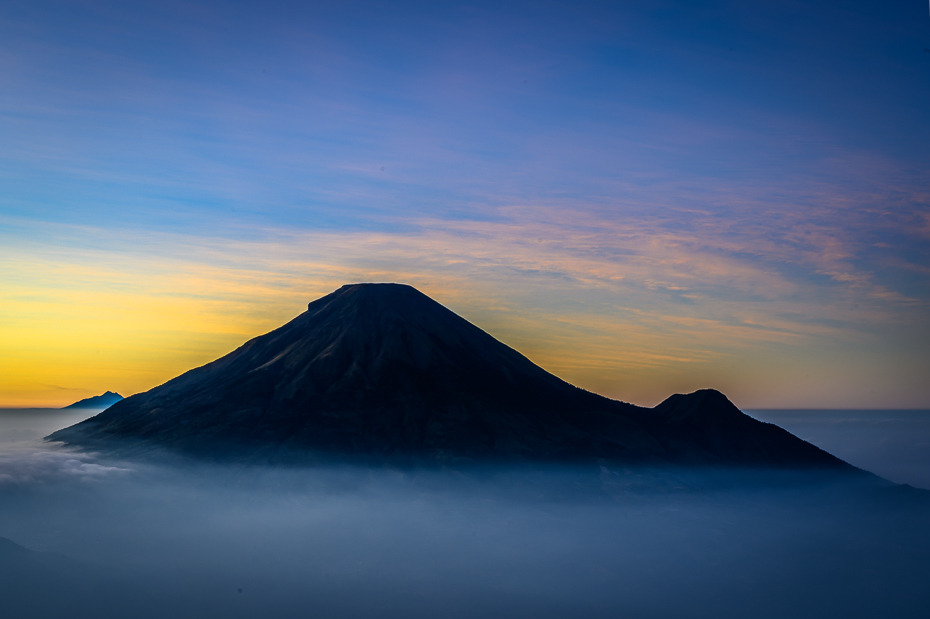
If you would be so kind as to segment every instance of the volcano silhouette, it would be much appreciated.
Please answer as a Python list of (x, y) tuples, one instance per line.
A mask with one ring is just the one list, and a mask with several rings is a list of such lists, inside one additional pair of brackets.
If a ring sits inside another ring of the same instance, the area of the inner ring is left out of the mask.
[(96, 416), (48, 436), (49, 440), (125, 455), (165, 449), (213, 459), (244, 458), (275, 460), (294, 453), (369, 459), (409, 459), (439, 462), (466, 460), (607, 461), (629, 463), (735, 465), (800, 468), (857, 469), (781, 429), (746, 416), (718, 391), (704, 390), (687, 395), (675, 395), (652, 410), (616, 401), (573, 387), (410, 286), (395, 284), (350, 284), (309, 304), (307, 311), (280, 328), (253, 339), (231, 353), (153, 389), (122, 400)]

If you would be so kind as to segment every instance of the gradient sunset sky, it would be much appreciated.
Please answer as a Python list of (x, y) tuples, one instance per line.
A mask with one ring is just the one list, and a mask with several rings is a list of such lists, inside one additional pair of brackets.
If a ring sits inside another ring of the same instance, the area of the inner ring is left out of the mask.
[(930, 408), (930, 17), (927, 2), (317, 2), (58, 2), (10, 0), (0, 4), (0, 406), (58, 406), (108, 390), (136, 394), (219, 356), (298, 315), (310, 301), (350, 281), (394, 281), (410, 283), (556, 374), (590, 391), (650, 406), (672, 393), (717, 387), (742, 408)]

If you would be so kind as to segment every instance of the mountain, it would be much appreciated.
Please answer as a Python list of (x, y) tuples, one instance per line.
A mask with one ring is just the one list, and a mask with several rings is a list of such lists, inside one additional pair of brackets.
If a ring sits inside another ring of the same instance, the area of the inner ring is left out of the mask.
[(84, 399), (62, 408), (70, 409), (73, 408), (107, 408), (116, 403), (124, 399), (122, 396), (114, 392), (107, 391), (103, 394)]
[(468, 460), (604, 461), (630, 463), (764, 466), (858, 470), (783, 430), (744, 415), (719, 392), (708, 390), (673, 396), (652, 410), (612, 400), (570, 385), (410, 286), (395, 284), (359, 284), (346, 286), (309, 304), (307, 311), (278, 329), (251, 340), (233, 352), (151, 390), (123, 400), (96, 416), (46, 437), (50, 440), (125, 455), (137, 455), (153, 449), (167, 449), (213, 459), (245, 459), (273, 461), (296, 454), (372, 459), (441, 462)]

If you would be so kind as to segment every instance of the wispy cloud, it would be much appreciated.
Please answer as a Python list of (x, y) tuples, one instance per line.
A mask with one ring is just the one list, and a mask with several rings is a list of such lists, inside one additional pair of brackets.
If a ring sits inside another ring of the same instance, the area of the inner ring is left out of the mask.
[[(686, 221), (632, 214), (621, 219), (558, 206), (500, 208), (493, 220), (421, 219), (407, 222), (408, 232), (252, 230), (250, 240), (127, 231), (41, 224), (43, 243), (11, 239), (0, 257), (6, 265), (6, 322), (28, 313), (36, 319), (17, 325), (20, 335), (9, 340), (33, 348), (42, 340), (85, 349), (124, 338), (132, 356), (158, 357), (164, 365), (139, 374), (129, 392), (145, 387), (160, 373), (164, 380), (197, 362), (205, 362), (298, 313), (307, 301), (351, 281), (403, 281), (414, 284), (562, 375), (582, 381), (593, 372), (599, 386), (611, 375), (622, 381), (625, 373), (652, 373), (647, 391), (656, 394), (660, 375), (715, 366), (793, 348), (795, 357), (811, 346), (841, 350), (851, 342), (868, 348), (871, 334), (912, 326), (926, 306), (926, 300), (891, 291), (856, 264), (862, 245), (844, 229), (804, 225), (787, 204), (771, 218), (753, 217), (751, 226), (738, 226), (738, 218), (692, 212)], [(83, 326), (83, 333), (66, 335), (48, 323)]]

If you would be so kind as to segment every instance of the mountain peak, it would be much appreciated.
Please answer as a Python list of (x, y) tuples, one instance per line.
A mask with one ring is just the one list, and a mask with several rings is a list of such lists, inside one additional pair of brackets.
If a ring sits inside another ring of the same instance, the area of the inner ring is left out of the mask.
[(325, 299), (331, 301), (339, 299), (358, 301), (363, 300), (385, 303), (395, 302), (400, 299), (411, 299), (421, 297), (427, 300), (431, 299), (412, 286), (399, 283), (376, 283), (362, 282), (364, 283), (345, 284), (329, 295), (309, 303), (308, 310), (315, 304)]

